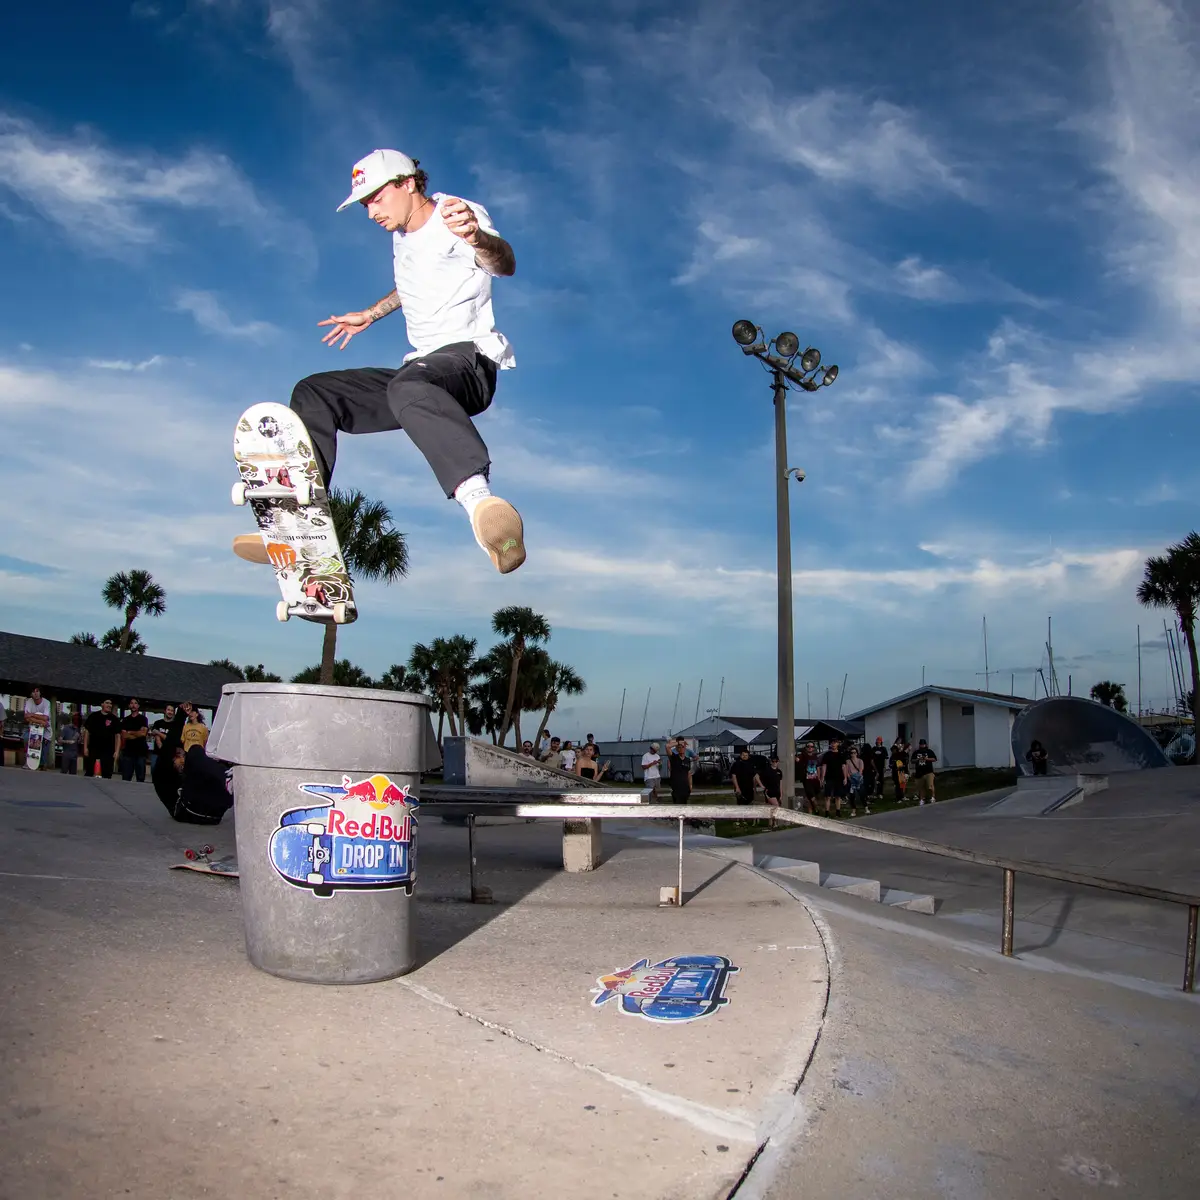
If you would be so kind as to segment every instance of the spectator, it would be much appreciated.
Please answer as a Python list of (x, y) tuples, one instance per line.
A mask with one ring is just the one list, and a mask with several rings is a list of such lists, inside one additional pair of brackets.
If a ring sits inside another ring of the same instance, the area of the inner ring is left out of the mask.
[[(865, 794), (865, 763), (859, 753), (857, 745), (851, 744), (848, 751), (847, 760), (847, 788), (850, 799), (850, 817), (856, 818), (859, 799)], [(865, 812), (869, 815), (869, 794), (863, 804)]]
[(657, 802), (661, 777), (661, 759), (658, 742), (652, 742), (649, 751), (643, 755), (641, 762), (643, 773), (643, 782), (651, 788), (650, 800), (651, 804)]
[(557, 739), (553, 739), (550, 731), (546, 730), (543, 733), (541, 738), (538, 743), (538, 758), (543, 759), (545, 754), (549, 753), (551, 741)]
[(201, 711), (190, 704), (187, 706), (186, 721), (181, 730), (181, 744), (186, 755), (194, 745), (202, 748), (206, 745), (209, 734)]
[(579, 777), (600, 782), (611, 765), (607, 762), (601, 766), (597, 767), (597, 747), (593, 742), (583, 746), (581, 753), (577, 759), (576, 773)]
[(796, 777), (803, 787), (804, 807), (810, 814), (816, 815), (817, 801), (821, 790), (819, 757), (814, 742), (807, 742), (801, 754), (797, 757)]
[(685, 805), (689, 802), (692, 789), (692, 758), (689, 754), (686, 739), (678, 737), (668, 750), (668, 773), (673, 802), (677, 805)]
[(62, 749), (61, 772), (65, 774), (76, 775), (77, 771), (79, 747), (81, 738), (81, 715), (77, 710), (63, 726), (60, 735)]
[(921, 738), (918, 747), (912, 758), (913, 765), (918, 787), (919, 805), (924, 806), (927, 794), (931, 803), (936, 802), (934, 783), (934, 765), (938, 756), (928, 745), (926, 739)]
[(901, 805), (905, 803), (909, 761), (908, 748), (901, 738), (897, 737), (891, 749), (889, 764), (895, 790), (895, 802)]
[[(184, 753), (181, 736), (191, 722), (192, 705), (186, 702), (179, 706), (162, 744), (152, 775), (153, 788), (174, 820), (198, 824), (217, 824), (233, 803), (226, 765), (206, 755), (203, 742), (196, 742)], [(200, 728), (205, 728), (201, 719)]]
[(165, 707), (164, 716), (151, 725), (149, 746), (151, 775), (159, 753), (176, 714), (176, 706), (168, 703)]
[(881, 802), (883, 798), (884, 783), (888, 772), (888, 751), (881, 736), (877, 736), (873, 745), (867, 749), (867, 753), (873, 765), (874, 775), (874, 795)]
[(876, 762), (871, 745), (864, 745), (859, 755), (863, 765), (862, 771), (863, 777), (861, 792), (864, 805), (864, 811), (869, 814), (869, 805), (876, 791)]
[(126, 782), (131, 781), (136, 773), (138, 783), (145, 783), (148, 752), (148, 724), (137, 699), (131, 699), (129, 703), (129, 713), (121, 722), (119, 760), (121, 777)]
[(562, 770), (562, 755), (559, 738), (555, 737), (550, 739), (548, 747), (541, 758), (543, 764), (558, 770)]
[(120, 721), (113, 709), (112, 699), (104, 699), (100, 709), (89, 714), (83, 725), (83, 742), (84, 774), (90, 778), (94, 775), (98, 763), (101, 776), (107, 779), (113, 776), (114, 760), (120, 726)]
[(564, 744), (562, 752), (562, 769), (570, 773), (575, 773), (576, 764), (578, 755), (571, 741), (567, 740)]
[(779, 758), (777, 754), (771, 754), (768, 765), (761, 768), (756, 775), (756, 781), (763, 790), (766, 802), (769, 806), (780, 806), (781, 802), (782, 773), (779, 767)]
[(750, 759), (749, 747), (744, 745), (732, 765), (730, 774), (732, 780), (735, 804), (752, 804), (754, 800), (754, 789), (757, 772), (755, 764)]
[(521, 748), (519, 752), (522, 756), (535, 758), (533, 743), (529, 740), (524, 740), (521, 745)]
[(590, 733), (586, 735), (585, 746), (580, 749), (582, 750), (586, 750), (588, 746), (593, 747), (597, 758), (599, 755), (599, 749), (595, 742), (594, 735)]
[(1032, 771), (1035, 776), (1048, 774), (1048, 753), (1039, 740), (1034, 740), (1031, 744), (1030, 748), (1025, 757), (1032, 765)]
[(837, 817), (842, 815), (842, 801), (846, 791), (847, 766), (845, 757), (841, 751), (841, 743), (837, 738), (829, 742), (829, 748), (822, 756), (820, 762), (820, 775), (825, 805), (825, 816), (830, 817), (831, 799)]
[(33, 728), (41, 728), (44, 737), (39, 769), (48, 770), (54, 766), (54, 749), (51, 734), (51, 713), (49, 700), (43, 698), (39, 687), (33, 687), (31, 696), (24, 701), (24, 720), (25, 728), (23, 732), (27, 757), (29, 735)]

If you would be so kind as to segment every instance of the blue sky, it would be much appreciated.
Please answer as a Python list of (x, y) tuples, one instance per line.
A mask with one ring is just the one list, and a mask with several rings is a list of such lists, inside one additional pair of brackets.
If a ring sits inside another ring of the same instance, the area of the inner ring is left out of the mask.
[(1196, 525), (1196, 387), (1200, 379), (1200, 27), (1183, 5), (1159, 0), (970, 6), (953, 3), (650, 3), (328, 4), (313, 0), (138, 0), (133, 4), (25, 6), (7, 16), (0, 58), (0, 468), (7, 503), (0, 540), (3, 628), (54, 638), (114, 623), (98, 592), (111, 571), (145, 566), (168, 588), (168, 614), (141, 626), (153, 654), (261, 662), (286, 675), (318, 658), (320, 629), (273, 621), (274, 583), (226, 549), (247, 518), (228, 504), (232, 424), (249, 402), (287, 398), (296, 379), (323, 368), (397, 364), (408, 349), (399, 313), (335, 353), (319, 342), (319, 318), (370, 303), (391, 290), (389, 240), (357, 210), (336, 215), (354, 159), (380, 145), (418, 156), (436, 189), (482, 202), (517, 252), (518, 276), (496, 284), (497, 321), (518, 355), (480, 427), (493, 452), (493, 486), (524, 512), (531, 558), (517, 574), (499, 579), (403, 434), (342, 440), (336, 481), (387, 501), (409, 539), (412, 571), (398, 587), (361, 589), (361, 620), (341, 634), (340, 649), (371, 672), (406, 658), (413, 642), (464, 631), (488, 648), (490, 612), (504, 604), (532, 604), (553, 622), (552, 653), (582, 673), (589, 691), (558, 724), (611, 736), (626, 688), (625, 733), (637, 733), (650, 687), (648, 730), (665, 730), (681, 683), (680, 725), (700, 705), (743, 714), (773, 709), (775, 607), (772, 419), (767, 375), (737, 352), (728, 328), (745, 315), (773, 334), (791, 328), (842, 369), (834, 388), (790, 400), (790, 457), (809, 477), (793, 494), (798, 700), (852, 711), (927, 680), (982, 686), (981, 618), (987, 614), (992, 685), (1029, 692), (1052, 613), (1059, 670), (1079, 688), (1112, 676), (1136, 693), (1136, 626), (1142, 624), (1145, 703), (1168, 698), (1161, 618), (1134, 602), (1142, 560)]

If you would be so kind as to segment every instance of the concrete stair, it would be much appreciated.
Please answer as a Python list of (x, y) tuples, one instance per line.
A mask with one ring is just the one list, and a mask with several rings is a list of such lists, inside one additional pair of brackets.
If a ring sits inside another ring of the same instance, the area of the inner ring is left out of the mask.
[[(936, 897), (883, 886), (879, 880), (856, 877), (822, 870), (819, 863), (765, 853), (752, 842), (686, 832), (683, 840), (685, 849), (703, 852), (782, 875), (793, 881), (818, 886), (840, 894), (928, 915), (935, 915)], [(678, 846), (678, 831), (660, 827), (647, 827), (641, 822), (606, 821), (606, 831), (615, 835), (672, 847)]]

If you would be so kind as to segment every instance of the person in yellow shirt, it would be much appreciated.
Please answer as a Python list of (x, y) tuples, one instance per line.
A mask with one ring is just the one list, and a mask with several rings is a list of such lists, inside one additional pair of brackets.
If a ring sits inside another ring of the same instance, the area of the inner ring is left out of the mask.
[(191, 707), (187, 721), (182, 730), (180, 736), (181, 744), (185, 754), (194, 746), (205, 747), (209, 735), (209, 731), (199, 710)]

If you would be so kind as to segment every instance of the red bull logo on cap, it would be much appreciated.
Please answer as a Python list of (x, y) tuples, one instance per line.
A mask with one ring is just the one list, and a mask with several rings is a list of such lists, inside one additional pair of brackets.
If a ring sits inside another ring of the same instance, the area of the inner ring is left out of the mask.
[(278, 828), (271, 835), (268, 856), (279, 875), (291, 885), (310, 889), (316, 896), (329, 897), (336, 889), (354, 890), (402, 887), (411, 896), (415, 880), (415, 848), (417, 825), (417, 802), (410, 795), (408, 785), (397, 785), (385, 775), (379, 774), (355, 781), (344, 775), (341, 786), (315, 783), (300, 784), (301, 791), (326, 801), (318, 805), (288, 810), (281, 815)]

